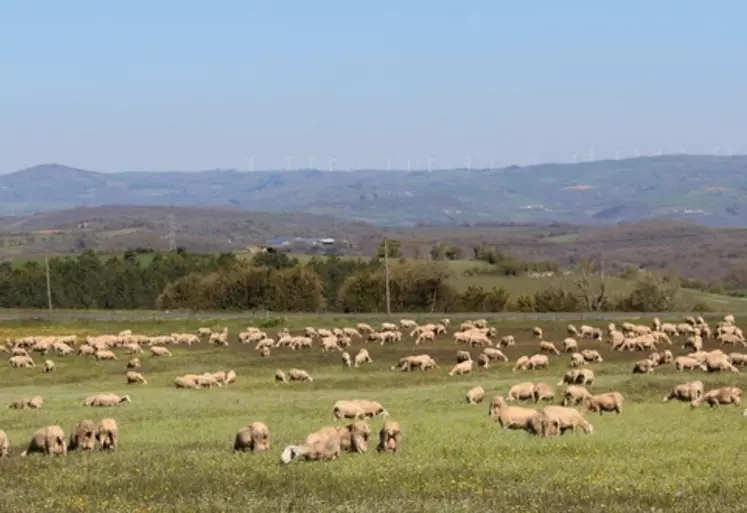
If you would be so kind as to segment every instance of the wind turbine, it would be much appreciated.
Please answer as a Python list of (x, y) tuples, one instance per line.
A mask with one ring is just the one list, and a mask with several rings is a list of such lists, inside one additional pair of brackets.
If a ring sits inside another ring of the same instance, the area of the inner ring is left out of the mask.
[(491, 156), (489, 160), (489, 170), (492, 170), (494, 166), (494, 158)]
[(409, 158), (407, 161), (407, 171), (410, 172), (411, 170), (411, 161)]
[(285, 156), (286, 164), (287, 162), (286, 167), (287, 171), (290, 171), (291, 169), (293, 156), (287, 156), (286, 158)]
[(248, 166), (248, 170), (249, 172), (253, 172), (254, 170), (254, 156), (252, 156), (245, 159), (247, 162)]
[(635, 157), (637, 158), (641, 156), (639, 147), (637, 144), (635, 147)]
[(578, 153), (576, 152), (574, 152), (572, 156), (574, 164), (578, 162)]
[(429, 156), (427, 160), (428, 170), (430, 172), (432, 172), (432, 164), (437, 160), (434, 158), (430, 157)]
[(308, 167), (310, 170), (313, 169), (313, 165), (315, 160), (315, 157), (308, 157)]
[(333, 170), (333, 164), (336, 160), (336, 159), (332, 157), (328, 157), (328, 170), (331, 171)]
[(616, 150), (615, 153), (615, 160), (619, 160), (620, 158), (620, 150)]
[(470, 170), (471, 166), (471, 157), (469, 156), (464, 157), (464, 158), (466, 165), (466, 169), (469, 170)]
[(592, 147), (589, 152), (589, 159), (590, 161), (594, 161), (595, 157), (594, 148)]

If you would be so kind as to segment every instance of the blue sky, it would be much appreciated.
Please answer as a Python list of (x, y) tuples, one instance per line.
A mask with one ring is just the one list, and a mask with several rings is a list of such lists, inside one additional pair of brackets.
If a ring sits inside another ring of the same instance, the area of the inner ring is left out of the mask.
[(326, 168), (328, 155), (336, 158), (335, 168), (386, 167), (390, 157), (394, 168), (424, 168), (428, 157), (436, 158), (434, 167), (462, 166), (469, 154), (473, 166), (526, 164), (532, 161), (570, 161), (574, 153), (586, 159), (592, 147), (596, 157), (656, 153), (729, 151), (747, 154), (747, 69), (745, 65), (747, 2), (678, 0), (609, 2), (587, 1), (414, 0), (354, 2), (348, 0), (196, 1), (178, 0), (66, 1), (4, 0), (0, 5), (0, 172), (8, 172), (47, 161), (100, 171), (245, 168), (251, 155), (256, 169), (285, 168), (285, 156), (293, 156), (292, 167), (308, 167), (308, 156), (315, 156), (315, 167)]

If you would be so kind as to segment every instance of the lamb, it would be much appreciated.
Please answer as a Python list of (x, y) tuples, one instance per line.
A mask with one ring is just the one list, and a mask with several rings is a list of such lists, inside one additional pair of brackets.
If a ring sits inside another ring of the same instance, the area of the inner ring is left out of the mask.
[(49, 456), (53, 455), (62, 456), (67, 456), (67, 446), (65, 442), (65, 435), (63, 429), (58, 425), (51, 425), (37, 430), (34, 434), (26, 450), (21, 453), (22, 458), (33, 453), (40, 453)]
[(555, 436), (560, 434), (560, 424), (559, 419), (555, 416), (548, 415), (544, 410), (537, 410), (529, 420), (526, 426), (526, 431), (531, 434), (543, 437), (550, 436)]
[(403, 438), (399, 422), (391, 420), (386, 420), (379, 433), (379, 443), (377, 446), (377, 452), (390, 452), (395, 454)]
[(624, 398), (621, 393), (614, 391), (588, 397), (585, 400), (585, 405), (588, 411), (593, 412), (597, 412), (601, 415), (605, 412), (614, 412), (618, 414), (622, 413), (622, 407)]
[(556, 386), (560, 386), (564, 384), (575, 385), (573, 384), (592, 386), (595, 378), (593, 371), (586, 368), (576, 369), (566, 372), (560, 382)]
[(468, 374), (472, 372), (473, 367), (474, 363), (472, 360), (468, 360), (462, 362), (455, 365), (449, 373), (449, 376)]
[(143, 375), (137, 372), (130, 371), (126, 373), (126, 380), (128, 384), (147, 384), (147, 382)]
[(254, 422), (241, 429), (236, 433), (234, 441), (234, 451), (264, 452), (270, 450), (269, 428), (263, 422)]
[(289, 376), (291, 381), (304, 381), (313, 382), (313, 377), (309, 375), (307, 371), (300, 369), (293, 368), (289, 372)]
[(100, 444), (101, 450), (115, 450), (116, 448), (118, 437), (118, 427), (114, 418), (105, 418), (98, 422), (95, 437)]
[(673, 387), (670, 393), (663, 397), (663, 402), (667, 402), (672, 399), (676, 399), (685, 402), (691, 402), (701, 397), (704, 393), (704, 385), (700, 380), (679, 384)]
[(44, 369), (42, 370), (46, 373), (52, 372), (55, 368), (55, 362), (51, 360), (45, 360), (44, 365)]
[(89, 397), (84, 400), (82, 404), (83, 406), (98, 407), (107, 407), (114, 406), (132, 401), (129, 395), (119, 396), (112, 393), (101, 393)]
[(269, 347), (264, 347), (259, 350), (259, 356), (262, 358), (267, 358), (271, 355), (271, 351)]
[(700, 397), (692, 401), (691, 402), (691, 407), (695, 408), (704, 402), (713, 407), (718, 405), (733, 404), (736, 406), (740, 406), (743, 392), (739, 387), (723, 387), (708, 391)]
[(468, 404), (478, 404), (482, 402), (485, 396), (485, 391), (482, 387), (478, 386), (469, 390), (466, 395), (466, 400)]
[(531, 418), (537, 412), (534, 409), (507, 405), (505, 399), (501, 396), (495, 396), (491, 403), (489, 413), (490, 418), (498, 422), (503, 430), (510, 429), (518, 429), (525, 430)]

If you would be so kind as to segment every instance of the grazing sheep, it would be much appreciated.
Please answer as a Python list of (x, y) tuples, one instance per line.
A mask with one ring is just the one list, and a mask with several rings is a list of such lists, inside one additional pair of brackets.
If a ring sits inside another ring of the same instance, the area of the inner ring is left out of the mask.
[(704, 385), (700, 380), (679, 384), (673, 387), (673, 389), (663, 398), (663, 402), (667, 402), (672, 399), (677, 399), (678, 401), (691, 402), (701, 397), (704, 393)]
[(649, 358), (640, 360), (635, 363), (631, 373), (635, 374), (649, 374), (653, 373), (658, 365), (657, 362)]
[(509, 406), (502, 396), (495, 396), (491, 403), (489, 413), (490, 418), (498, 422), (503, 430), (510, 429), (518, 429), (525, 430), (529, 421), (536, 412), (536, 409), (513, 406)]
[(343, 368), (350, 368), (352, 365), (352, 359), (349, 353), (345, 351), (341, 353), (341, 359)]
[(582, 413), (575, 409), (561, 406), (547, 406), (542, 409), (549, 416), (557, 419), (561, 435), (568, 431), (575, 432), (576, 428), (580, 428), (587, 434), (593, 434), (593, 427), (584, 417)]
[(729, 357), (722, 353), (720, 354), (713, 354), (709, 353), (706, 358), (705, 364), (708, 372), (714, 372), (729, 371), (735, 373), (741, 372), (729, 361)]
[(399, 422), (391, 420), (386, 420), (379, 433), (379, 442), (377, 446), (377, 452), (390, 452), (395, 454), (403, 438)]
[(548, 401), (553, 402), (555, 394), (551, 387), (545, 383), (540, 382), (534, 384), (533, 398), (535, 403), (538, 403), (542, 401)]
[(497, 361), (508, 362), (507, 356), (499, 349), (490, 347), (482, 349), (482, 354), (484, 354), (488, 359)]
[(456, 353), (456, 359), (457, 363), (461, 363), (467, 361), (472, 360), (471, 354), (467, 351), (462, 350), (458, 350)]
[(22, 399), (18, 399), (12, 400), (9, 404), (9, 409), (26, 409), (28, 406), (29, 399), (27, 398), (20, 398)]
[(55, 368), (55, 362), (51, 360), (45, 360), (44, 365), (44, 369), (42, 370), (46, 373), (52, 372)]
[(510, 388), (505, 399), (509, 402), (516, 400), (534, 400), (534, 394), (535, 384), (532, 382), (524, 382), (513, 386)]
[(166, 348), (161, 346), (151, 346), (150, 349), (152, 356), (156, 357), (160, 357), (164, 356), (171, 357), (172, 353)]
[(342, 451), (361, 454), (367, 452), (368, 448), (368, 442), (370, 435), (370, 428), (368, 424), (360, 419), (348, 425), (337, 427), (338, 433), (340, 437), (340, 448)]
[(531, 356), (527, 362), (525, 368), (529, 370), (542, 369), (548, 368), (549, 364), (549, 359), (546, 355), (540, 354), (536, 354)]
[(271, 351), (269, 347), (262, 347), (259, 351), (259, 356), (262, 358), (267, 358), (271, 355)]
[(532, 330), (533, 336), (538, 339), (542, 339), (543, 337), (543, 330), (539, 327), (535, 326)]
[(568, 385), (564, 393), (564, 398), (562, 402), (562, 406), (574, 406), (584, 402), (588, 397), (592, 397), (590, 393), (585, 387), (577, 385)]
[(9, 440), (7, 435), (4, 431), (0, 429), (0, 458), (9, 457)]
[(488, 369), (489, 368), (490, 358), (485, 354), (480, 354), (477, 361), (478, 367), (480, 367), (484, 369)]
[(674, 361), (675, 368), (679, 371), (700, 369), (707, 372), (707, 368), (704, 362), (702, 362), (695, 358), (688, 356), (678, 356)]
[(95, 437), (97, 442), (99, 442), (101, 450), (115, 450), (116, 448), (118, 437), (118, 427), (115, 419), (111, 418), (106, 418), (99, 421), (97, 424)]
[(95, 446), (95, 437), (97, 429), (97, 424), (92, 420), (87, 419), (77, 422), (70, 435), (68, 447), (68, 451), (86, 451), (93, 450)]
[(349, 402), (355, 403), (363, 412), (365, 417), (372, 418), (378, 415), (385, 417), (389, 416), (388, 412), (379, 402), (370, 400), (360, 399), (356, 399)]
[(197, 376), (190, 375), (188, 376), (179, 376), (174, 379), (174, 385), (178, 388), (195, 389), (199, 389), (200, 386), (195, 378)]
[(289, 372), (289, 376), (291, 381), (304, 381), (313, 382), (313, 377), (307, 372), (305, 370), (293, 368)]
[(582, 355), (579, 353), (574, 353), (571, 355), (570, 366), (573, 368), (578, 367), (585, 364), (586, 362)]
[(17, 356), (12, 356), (9, 360), (11, 367), (16, 368), (32, 368), (36, 366), (32, 358), (28, 356), (19, 355)]
[(139, 358), (135, 357), (131, 359), (130, 359), (127, 364), (127, 369), (137, 369), (141, 368), (141, 362)]
[(224, 383), (226, 385), (227, 385), (235, 383), (237, 376), (236, 372), (234, 370), (230, 370), (225, 374)]
[(118, 360), (118, 357), (110, 350), (100, 349), (94, 353), (94, 358), (98, 361), (103, 361)]
[(34, 434), (26, 450), (21, 453), (22, 458), (33, 453), (40, 453), (49, 456), (53, 455), (62, 456), (67, 455), (67, 446), (65, 442), (65, 435), (63, 429), (58, 425), (52, 425), (38, 429)]
[(126, 380), (128, 384), (147, 384), (147, 382), (143, 375), (137, 372), (131, 371), (126, 372)]
[(86, 398), (82, 404), (83, 406), (98, 407), (107, 407), (114, 406), (132, 401), (129, 395), (119, 396), (112, 393), (100, 393)]
[(37, 395), (29, 399), (27, 404), (29, 408), (34, 409), (39, 409), (43, 407), (43, 403), (44, 403), (42, 396)]
[(287, 464), (296, 459), (300, 458), (305, 460), (324, 461), (329, 461), (339, 458), (341, 450), (341, 443), (340, 434), (336, 427), (335, 426), (325, 427), (307, 436), (305, 442), (299, 445), (290, 445), (286, 446), (281, 455), (281, 462)]
[(468, 360), (462, 362), (455, 365), (449, 373), (449, 376), (468, 374), (472, 372), (473, 367), (474, 363), (472, 360)]
[(622, 413), (622, 408), (624, 399), (623, 395), (618, 392), (614, 391), (588, 397), (584, 401), (587, 411), (592, 412), (597, 412), (601, 415), (605, 412), (614, 412), (618, 414)]
[(280, 369), (276, 369), (274, 376), (274, 380), (277, 382), (288, 383), (288, 380), (284, 371)]
[(579, 350), (578, 342), (573, 338), (565, 338), (563, 342), (564, 352), (575, 352)]
[(543, 437), (552, 436), (560, 435), (560, 423), (557, 417), (549, 415), (543, 410), (537, 410), (527, 423), (526, 427), (526, 431), (534, 435)]
[(358, 419), (366, 417), (366, 413), (361, 405), (355, 401), (343, 400), (337, 400), (333, 406), (333, 415), (335, 419)]
[(478, 386), (469, 390), (466, 395), (466, 400), (468, 404), (478, 404), (482, 402), (485, 396), (485, 391), (482, 387)]
[(548, 341), (541, 341), (540, 344), (540, 351), (543, 352), (554, 353), (552, 354), (560, 355), (559, 351), (552, 342)]
[(556, 384), (560, 386), (564, 384), (575, 385), (583, 385), (592, 386), (595, 378), (593, 371), (592, 370), (585, 368), (571, 370), (565, 373), (561, 381)]
[(591, 363), (596, 363), (600, 364), (603, 363), (603, 359), (600, 354), (597, 350), (590, 349), (586, 349), (580, 352), (586, 362)]
[(736, 406), (740, 406), (743, 392), (739, 387), (723, 387), (722, 388), (714, 389), (707, 392), (700, 397), (691, 402), (691, 407), (695, 408), (704, 402), (713, 407), (718, 405), (733, 404)]
[(238, 451), (263, 452), (269, 450), (271, 446), (269, 435), (269, 429), (263, 422), (255, 422), (245, 427), (240, 429), (236, 434), (234, 442), (234, 451)]
[(363, 363), (373, 363), (373, 361), (369, 354), (368, 350), (362, 347), (358, 352), (354, 358), (354, 367), (356, 368), (360, 367)]

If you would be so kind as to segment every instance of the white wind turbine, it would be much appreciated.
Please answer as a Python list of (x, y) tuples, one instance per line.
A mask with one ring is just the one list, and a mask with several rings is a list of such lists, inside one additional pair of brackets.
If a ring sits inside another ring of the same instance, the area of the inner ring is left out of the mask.
[(315, 157), (310, 157), (312, 156), (308, 157), (308, 167), (310, 170), (313, 169), (313, 165), (315, 160)]
[(432, 172), (432, 164), (435, 163), (436, 159), (432, 157), (428, 157), (427, 161), (428, 169), (429, 172)]
[(336, 160), (336, 159), (332, 157), (328, 157), (328, 170), (331, 171), (333, 170), (333, 165)]
[(589, 152), (589, 161), (594, 161), (595, 159), (595, 155), (594, 148), (592, 147)]
[(471, 167), (471, 157), (469, 156), (465, 156), (464, 158), (466, 166), (466, 170), (468, 170), (469, 171)]
[(248, 170), (249, 172), (253, 172), (254, 170), (254, 156), (252, 156), (245, 159), (247, 162)]
[(411, 170), (411, 161), (409, 158), (407, 161), (407, 171), (410, 172)]
[(491, 156), (489, 160), (489, 170), (492, 170), (494, 166), (494, 157)]
[(293, 157), (291, 156), (287, 156), (286, 158), (285, 156), (286, 164), (286, 170), (289, 171), (291, 170), (292, 165), (292, 161)]

